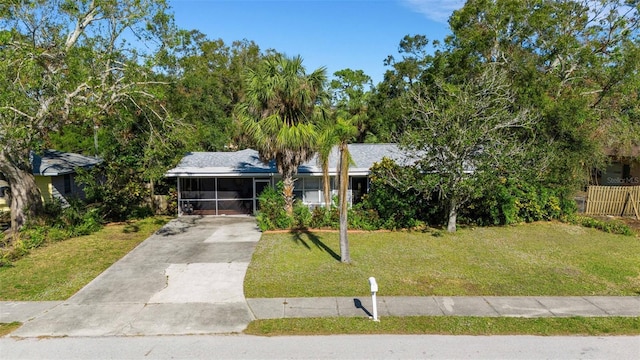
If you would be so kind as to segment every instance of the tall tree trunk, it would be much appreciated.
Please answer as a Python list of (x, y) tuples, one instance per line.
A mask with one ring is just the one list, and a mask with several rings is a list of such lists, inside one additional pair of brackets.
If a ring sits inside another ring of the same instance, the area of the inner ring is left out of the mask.
[(323, 191), (325, 207), (325, 211), (329, 211), (331, 208), (331, 193), (330, 178), (328, 168), (328, 161), (324, 162), (323, 162), (322, 166), (323, 170)]
[(448, 220), (447, 231), (450, 232), (456, 232), (457, 212), (457, 206), (458, 206), (457, 202), (453, 197), (449, 202)]
[(156, 204), (155, 197), (155, 187), (154, 185), (155, 181), (153, 180), (149, 180), (149, 204), (151, 205), (151, 209), (155, 215), (157, 212), (158, 204)]
[(283, 185), (284, 183), (283, 191), (283, 195), (285, 202), (285, 210), (289, 216), (293, 216), (294, 188), (294, 180), (292, 174), (284, 174), (283, 177)]
[(0, 151), (0, 170), (4, 175), (10, 186), (11, 192), (11, 200), (10, 204), (11, 214), (11, 230), (15, 232), (19, 231), (25, 224), (28, 220), (38, 214), (42, 208), (42, 200), (40, 191), (36, 184), (33, 174), (30, 162), (24, 163), (17, 165), (7, 157), (5, 151)]
[(340, 209), (339, 218), (340, 224), (339, 237), (341, 257), (341, 262), (346, 263), (351, 263), (349, 248), (348, 237), (347, 231), (348, 229), (348, 220), (347, 216), (348, 210), (348, 203), (347, 199), (349, 178), (348, 174), (349, 166), (349, 157), (347, 145), (345, 142), (340, 145), (340, 176), (339, 197)]

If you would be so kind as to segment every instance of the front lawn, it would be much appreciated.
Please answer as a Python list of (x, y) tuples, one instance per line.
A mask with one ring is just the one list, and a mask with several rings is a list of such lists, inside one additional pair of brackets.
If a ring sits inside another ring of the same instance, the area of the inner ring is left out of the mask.
[(369, 293), (368, 277), (375, 276), (380, 287), (379, 296), (535, 296), (640, 295), (640, 238), (632, 236), (614, 235), (578, 226), (554, 222), (542, 222), (508, 227), (464, 228), (453, 234), (442, 232), (377, 232), (348, 234), (353, 263), (349, 265), (342, 264), (337, 260), (339, 252), (338, 233), (331, 232), (265, 233), (258, 245), (245, 279), (245, 293), (248, 298), (270, 297), (355, 296)]
[(98, 232), (87, 236), (78, 237), (50, 244), (41, 248), (35, 249), (28, 255), (14, 262), (9, 267), (0, 267), (0, 301), (40, 301), (65, 300), (91, 281), (103, 271), (130, 251), (167, 222), (167, 218), (158, 217), (107, 226)]

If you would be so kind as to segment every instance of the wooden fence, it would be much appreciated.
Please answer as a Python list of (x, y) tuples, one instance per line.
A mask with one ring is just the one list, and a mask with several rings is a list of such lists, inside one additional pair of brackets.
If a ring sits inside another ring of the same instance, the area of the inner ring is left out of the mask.
[(587, 196), (586, 209), (584, 213), (594, 215), (632, 216), (639, 218), (640, 208), (640, 186), (589, 186)]

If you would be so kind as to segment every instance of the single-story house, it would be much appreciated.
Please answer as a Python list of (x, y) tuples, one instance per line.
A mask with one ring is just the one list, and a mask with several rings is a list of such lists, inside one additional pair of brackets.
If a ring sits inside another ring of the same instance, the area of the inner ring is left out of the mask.
[[(282, 178), (277, 171), (275, 161), (271, 161), (267, 164), (261, 161), (256, 150), (247, 149), (233, 152), (198, 152), (188, 153), (177, 166), (166, 173), (167, 177), (177, 178), (178, 202), (179, 214), (221, 215), (238, 214), (254, 214), (258, 209), (258, 197), (265, 187), (274, 185)], [(370, 168), (385, 157), (401, 162), (406, 158), (395, 144), (349, 144), (349, 150), (353, 161), (349, 170), (349, 203), (357, 203), (368, 190), (368, 177)], [(323, 206), (324, 202), (321, 166), (317, 156), (299, 167), (295, 183), (294, 196), (310, 207)], [(337, 185), (335, 179), (339, 155), (335, 148), (329, 159), (329, 174), (331, 178), (332, 196), (337, 194)]]
[[(101, 163), (101, 159), (82, 155), (74, 153), (69, 153), (52, 150), (45, 150), (42, 155), (32, 154), (32, 165), (36, 183), (42, 194), (43, 201), (49, 201), (53, 199), (57, 199), (61, 201), (63, 206), (67, 206), (70, 198), (84, 198), (84, 192), (82, 186), (78, 185), (75, 180), (76, 172), (77, 168), (83, 168), (88, 169)], [(9, 184), (5, 180), (0, 180), (0, 211), (9, 210), (9, 205), (7, 201)]]

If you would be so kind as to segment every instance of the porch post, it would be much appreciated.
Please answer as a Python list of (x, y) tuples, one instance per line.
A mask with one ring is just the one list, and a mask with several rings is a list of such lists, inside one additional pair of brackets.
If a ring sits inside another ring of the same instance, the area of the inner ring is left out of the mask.
[(178, 216), (182, 216), (181, 196), (181, 185), (180, 187), (181, 181), (181, 179), (178, 175), (177, 180), (177, 196), (178, 212)]

